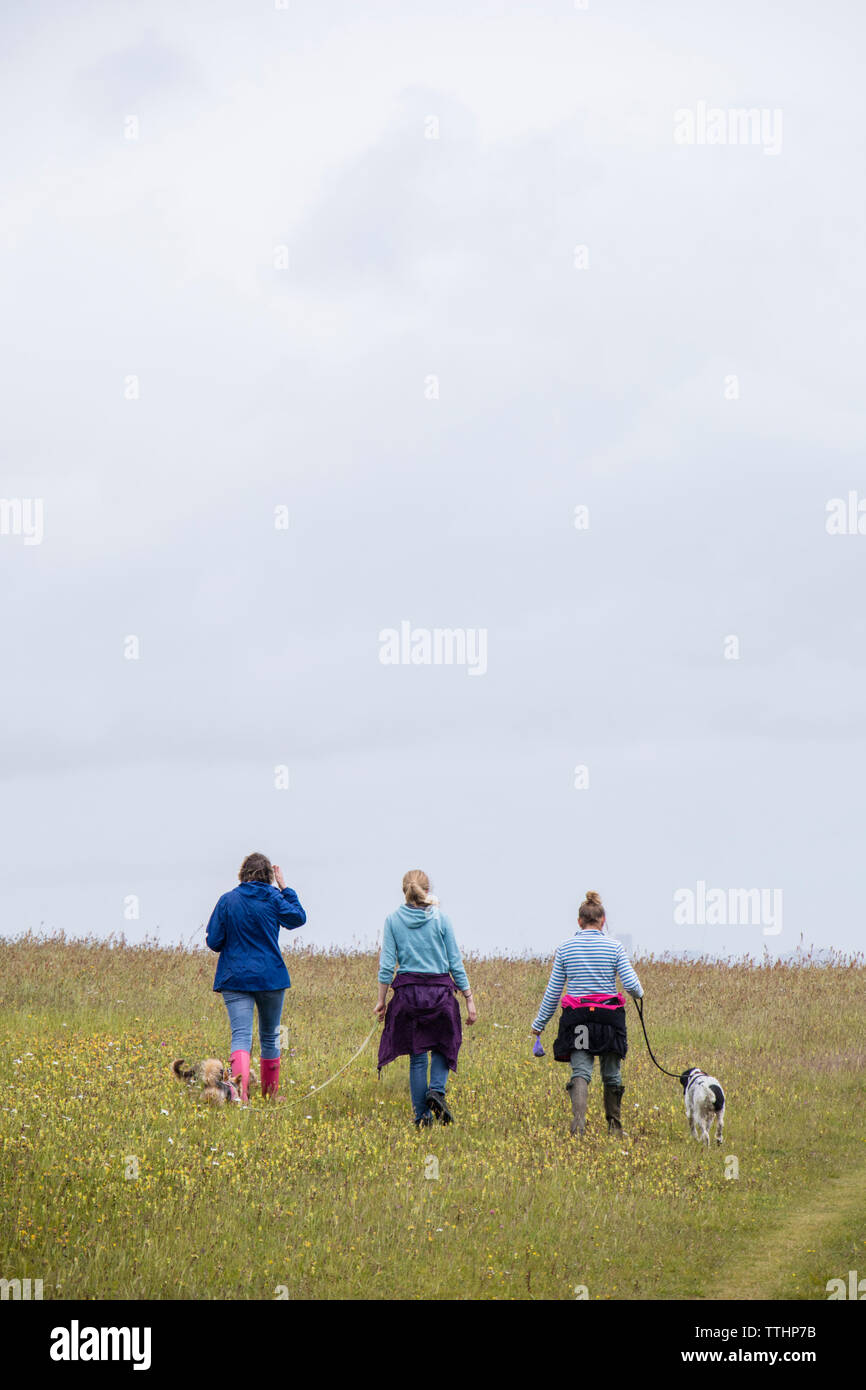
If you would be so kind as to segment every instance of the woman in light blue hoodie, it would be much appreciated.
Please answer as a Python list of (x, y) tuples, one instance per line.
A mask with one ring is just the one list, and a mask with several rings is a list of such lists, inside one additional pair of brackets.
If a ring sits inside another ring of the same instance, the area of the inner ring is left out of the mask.
[[(410, 1092), (417, 1127), (431, 1126), (435, 1117), (447, 1125), (453, 1118), (445, 1098), (448, 1070), (457, 1070), (457, 1057), (462, 1039), (460, 1013), (455, 996), (458, 989), (467, 1002), (467, 1023), (474, 1024), (478, 1014), (450, 921), (439, 909), (438, 900), (431, 895), (429, 879), (422, 870), (412, 870), (403, 877), (405, 904), (386, 919), (378, 980), (377, 1018), (386, 1018), (378, 1058), (379, 1070), (400, 1055), (410, 1055)], [(388, 986), (393, 985), (394, 994), (385, 1012)]]

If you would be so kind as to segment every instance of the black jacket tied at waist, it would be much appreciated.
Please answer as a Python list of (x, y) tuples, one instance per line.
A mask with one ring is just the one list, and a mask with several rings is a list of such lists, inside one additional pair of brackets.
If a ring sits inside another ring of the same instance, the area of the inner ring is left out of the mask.
[[(611, 1052), (621, 1059), (627, 1056), (627, 1035), (625, 1009), (621, 1005), (613, 1009), (594, 1006), (573, 1007), (565, 1005), (561, 1011), (558, 1030), (553, 1049), (554, 1060), (569, 1063), (573, 1050), (584, 1050), (595, 1056)], [(575, 1030), (579, 1027), (586, 1029), (586, 1035), (582, 1034), (575, 1041)]]

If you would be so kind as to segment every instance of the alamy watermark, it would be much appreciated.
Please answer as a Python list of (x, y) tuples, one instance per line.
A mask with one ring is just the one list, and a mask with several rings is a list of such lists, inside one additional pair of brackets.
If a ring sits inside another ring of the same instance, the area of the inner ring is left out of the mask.
[(16, 1278), (12, 1279), (0, 1278), (0, 1300), (28, 1301), (30, 1300), (39, 1301), (43, 1300), (43, 1280), (27, 1278), (23, 1279)]
[(152, 1335), (150, 1327), (86, 1326), (82, 1327), (77, 1319), (72, 1319), (69, 1326), (56, 1326), (51, 1333), (50, 1358), (54, 1361), (118, 1361), (131, 1362), (134, 1370), (148, 1370), (151, 1364), (151, 1343)]
[(762, 926), (764, 935), (778, 935), (782, 930), (782, 889), (749, 888), (708, 889), (705, 881), (699, 880), (695, 889), (687, 888), (675, 889), (674, 896), (674, 925), (708, 925), (728, 926), (745, 925)]
[(470, 676), (481, 676), (487, 673), (487, 629), (439, 628), (413, 628), (409, 620), (403, 620), (398, 629), (390, 628), (381, 630), (378, 635), (380, 663), (384, 665), (449, 665), (465, 666)]
[(673, 137), (676, 144), (693, 146), (716, 145), (757, 146), (762, 148), (764, 154), (777, 155), (781, 152), (783, 117), (781, 108), (724, 108), (711, 106), (705, 101), (699, 101), (694, 108), (680, 108), (675, 111)]
[(839, 1300), (849, 1300), (862, 1301), (866, 1300), (866, 1278), (858, 1278), (857, 1270), (848, 1270), (848, 1276), (847, 1287), (844, 1279), (840, 1278), (829, 1279), (825, 1286), (828, 1296), (828, 1301)]
[(0, 536), (11, 536), (22, 537), (24, 545), (32, 546), (41, 544), (44, 536), (44, 506), (42, 498), (0, 498)]
[(860, 498), (856, 490), (849, 490), (846, 498), (831, 498), (826, 503), (825, 529), (829, 535), (866, 535), (866, 498)]

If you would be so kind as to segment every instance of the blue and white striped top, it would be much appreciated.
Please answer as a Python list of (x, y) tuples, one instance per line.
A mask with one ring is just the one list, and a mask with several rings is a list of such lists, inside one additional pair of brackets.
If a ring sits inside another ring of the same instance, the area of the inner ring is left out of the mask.
[(576, 934), (557, 947), (550, 977), (538, 1014), (532, 1026), (535, 1031), (541, 1032), (556, 1010), (566, 986), (569, 994), (578, 995), (595, 992), (616, 993), (616, 977), (618, 973), (624, 989), (635, 998), (641, 998), (644, 991), (621, 943), (597, 929), (587, 928), (578, 930)]

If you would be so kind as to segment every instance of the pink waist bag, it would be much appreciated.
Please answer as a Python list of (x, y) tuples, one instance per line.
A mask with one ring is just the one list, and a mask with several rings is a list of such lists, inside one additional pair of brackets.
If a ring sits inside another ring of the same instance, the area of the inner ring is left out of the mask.
[(564, 995), (561, 1001), (562, 1007), (581, 1008), (587, 1007), (614, 1010), (621, 1007), (625, 1008), (625, 997), (619, 992), (614, 995), (607, 993), (593, 993), (580, 996)]

